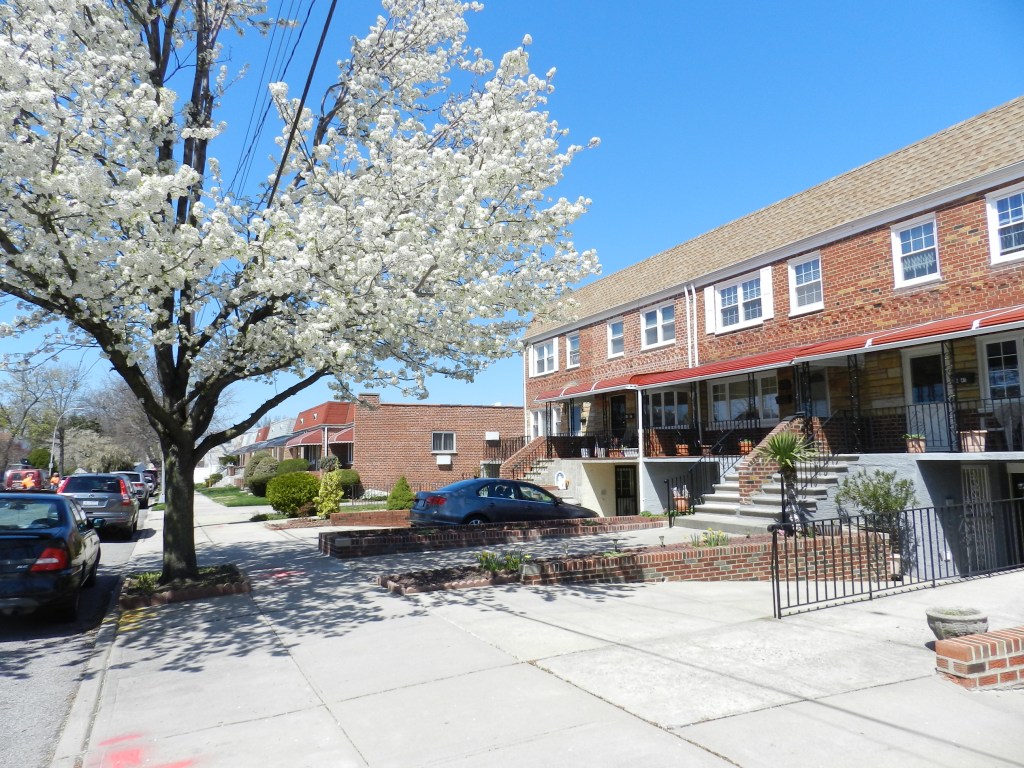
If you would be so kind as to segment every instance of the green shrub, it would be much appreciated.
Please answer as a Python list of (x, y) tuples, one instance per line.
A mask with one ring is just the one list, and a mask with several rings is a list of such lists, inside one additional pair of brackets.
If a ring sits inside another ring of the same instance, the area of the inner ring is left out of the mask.
[(877, 524), (888, 517), (892, 517), (916, 504), (916, 499), (913, 482), (908, 479), (898, 479), (896, 470), (888, 472), (879, 469), (871, 473), (863, 471), (844, 480), (840, 486), (835, 498), (836, 503), (841, 507), (851, 504), (860, 509), (867, 519)]
[(253, 494), (259, 496), (265, 496), (268, 481), (277, 475), (278, 461), (269, 453), (254, 455), (254, 461), (247, 466), (243, 476), (246, 484)]
[(414, 494), (411, 490), (405, 476), (401, 476), (396, 483), (389, 494), (386, 504), (386, 509), (391, 510), (396, 510), (411, 509), (415, 498)]
[(314, 504), (320, 517), (328, 518), (332, 512), (337, 512), (345, 495), (341, 480), (341, 471), (337, 470), (324, 473), (320, 481), (319, 492), (314, 500)]
[(341, 486), (345, 491), (349, 497), (354, 498), (358, 497), (358, 493), (361, 480), (358, 472), (353, 469), (339, 469), (339, 482)]
[(273, 454), (268, 451), (258, 451), (250, 456), (243, 470), (243, 483), (248, 487), (249, 481), (261, 463), (267, 459), (273, 459)]
[(266, 486), (266, 497), (274, 510), (292, 516), (298, 516), (301, 508), (312, 503), (317, 496), (320, 485), (319, 480), (313, 475), (307, 472), (293, 472), (275, 476), (269, 480)]
[(213, 473), (207, 478), (206, 483), (207, 487), (212, 487), (214, 486), (223, 479), (223, 474), (219, 473)]
[(309, 470), (309, 463), (306, 459), (300, 458), (294, 458), (281, 461), (278, 465), (277, 474), (284, 474), (296, 472), (305, 472)]
[(48, 468), (51, 463), (51, 455), (48, 449), (39, 447), (31, 450), (26, 458), (30, 466), (36, 468)]
[(339, 468), (340, 461), (338, 457), (333, 455), (330, 455), (323, 460), (320, 464), (320, 468), (325, 472), (333, 471)]

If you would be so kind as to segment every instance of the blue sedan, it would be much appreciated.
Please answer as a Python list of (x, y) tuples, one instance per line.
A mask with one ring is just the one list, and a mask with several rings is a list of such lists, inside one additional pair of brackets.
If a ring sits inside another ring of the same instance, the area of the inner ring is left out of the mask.
[(463, 525), (599, 517), (598, 513), (587, 508), (565, 502), (539, 486), (524, 481), (496, 478), (480, 478), (460, 481), (434, 491), (417, 493), (410, 516), (412, 526)]
[(29, 612), (46, 609), (59, 620), (72, 621), (77, 617), (80, 589), (95, 584), (102, 548), (95, 529), (102, 525), (102, 520), (90, 520), (74, 500), (56, 494), (24, 491), (0, 493), (0, 614)]

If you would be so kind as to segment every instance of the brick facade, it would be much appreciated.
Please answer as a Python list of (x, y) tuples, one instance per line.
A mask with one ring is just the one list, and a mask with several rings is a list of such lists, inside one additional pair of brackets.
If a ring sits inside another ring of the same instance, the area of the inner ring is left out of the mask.
[[(418, 485), (437, 487), (480, 473), (488, 445), (485, 439), (487, 432), (497, 432), (501, 439), (523, 435), (523, 412), (521, 407), (382, 403), (378, 395), (362, 395), (354, 411), (353, 454), (352, 468), (359, 472), (363, 488), (387, 491), (400, 476), (404, 476), (414, 488)], [(432, 436), (434, 432), (453, 432), (455, 441), (455, 451), (433, 451)], [(451, 456), (449, 465), (438, 465), (438, 456)]]

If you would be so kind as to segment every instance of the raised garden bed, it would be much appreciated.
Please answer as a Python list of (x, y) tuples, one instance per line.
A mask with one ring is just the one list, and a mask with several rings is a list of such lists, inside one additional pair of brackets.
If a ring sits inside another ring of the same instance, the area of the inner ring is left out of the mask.
[(520, 544), (542, 540), (632, 531), (667, 527), (668, 519), (663, 517), (629, 516), (623, 517), (480, 525), (437, 528), (395, 528), (324, 532), (319, 535), (319, 549), (321, 553), (341, 558), (346, 558), (428, 551)]
[(235, 566), (230, 564), (201, 569), (199, 580), (183, 583), (173, 583), (163, 586), (149, 586), (146, 581), (137, 577), (128, 577), (123, 585), (119, 600), (120, 608), (127, 610), (145, 607), (227, 595), (247, 593), (251, 591), (251, 581)]

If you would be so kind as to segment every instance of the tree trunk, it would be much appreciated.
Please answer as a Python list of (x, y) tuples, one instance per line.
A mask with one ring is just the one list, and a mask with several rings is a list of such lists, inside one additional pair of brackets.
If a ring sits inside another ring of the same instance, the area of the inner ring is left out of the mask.
[(176, 579), (194, 578), (198, 576), (198, 567), (195, 548), (194, 525), (194, 472), (195, 466), (194, 451), (191, 446), (166, 445), (162, 446), (163, 454), (163, 486), (165, 503), (163, 547), (163, 568), (160, 583), (165, 584)]

